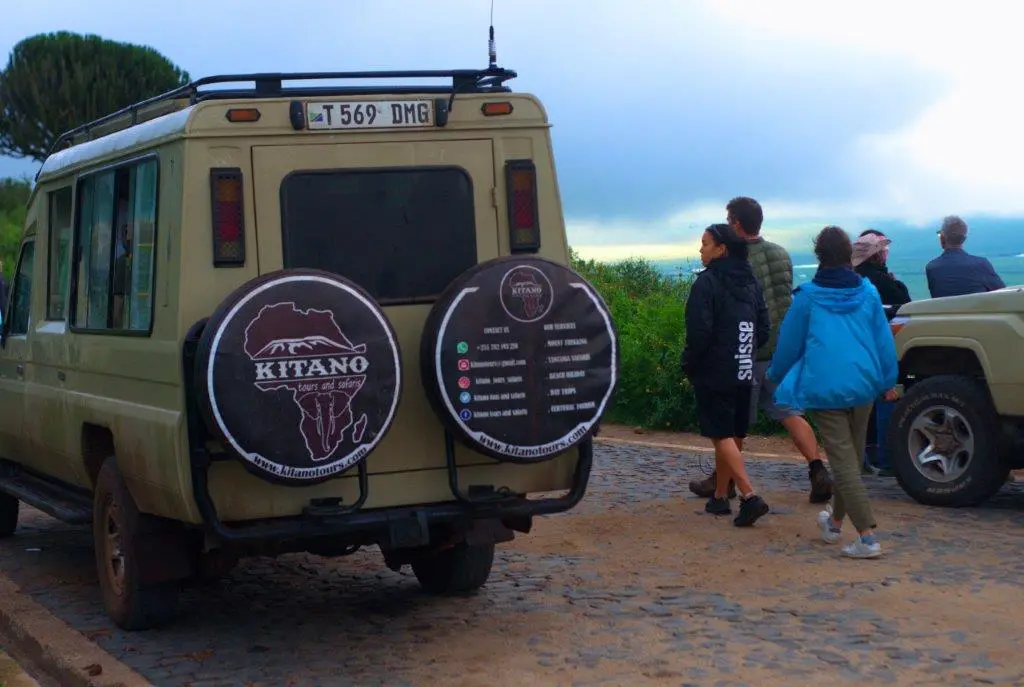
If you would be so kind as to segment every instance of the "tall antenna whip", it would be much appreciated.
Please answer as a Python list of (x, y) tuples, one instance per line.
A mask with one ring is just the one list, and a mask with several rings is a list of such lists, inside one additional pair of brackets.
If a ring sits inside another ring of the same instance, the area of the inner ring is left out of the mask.
[(490, 11), (489, 42), (488, 40), (489, 68), (494, 69), (497, 67), (494, 28), (494, 0), (491, 0)]

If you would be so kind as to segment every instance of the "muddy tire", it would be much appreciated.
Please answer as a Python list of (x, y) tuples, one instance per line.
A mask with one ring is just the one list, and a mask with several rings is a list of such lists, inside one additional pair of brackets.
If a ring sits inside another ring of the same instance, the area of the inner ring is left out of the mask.
[(293, 269), (271, 272), (249, 281), (230, 294), (210, 317), (198, 343), (196, 373), (197, 404), (210, 430), (223, 439), (245, 468), (265, 481), (303, 487), (335, 478), (362, 462), (378, 445), (393, 424), (401, 394), (402, 368), (397, 336), (384, 313), (363, 288), (341, 276), (317, 270)]
[(5, 538), (11, 536), (16, 530), (18, 523), (20, 504), (19, 499), (4, 493), (0, 495), (0, 538)]
[(116, 625), (125, 630), (143, 630), (163, 624), (175, 614), (179, 592), (179, 582), (143, 583), (140, 570), (139, 555), (135, 542), (145, 523), (123, 481), (113, 458), (108, 458), (99, 472), (94, 495), (93, 535), (98, 577), (105, 608)]
[(608, 308), (591, 284), (567, 266), (536, 256), (514, 256), (491, 259), (464, 272), (439, 296), (425, 322), (420, 349), (420, 376), (433, 410), (454, 437), (473, 450), (503, 462), (530, 463), (549, 460), (593, 436), (618, 384), (619, 354), (617, 334)]
[(933, 506), (962, 507), (979, 505), (995, 495), (1006, 481), (1009, 471), (1000, 454), (1000, 430), (999, 419), (986, 389), (972, 378), (954, 375), (943, 375), (928, 378), (912, 386), (894, 408), (888, 432), (889, 449), (893, 471), (899, 484), (908, 495), (921, 504)]
[(477, 590), (487, 582), (492, 568), (495, 551), (495, 544), (470, 545), (463, 542), (449, 548), (425, 554), (411, 563), (413, 571), (423, 589), (432, 594), (463, 594)]

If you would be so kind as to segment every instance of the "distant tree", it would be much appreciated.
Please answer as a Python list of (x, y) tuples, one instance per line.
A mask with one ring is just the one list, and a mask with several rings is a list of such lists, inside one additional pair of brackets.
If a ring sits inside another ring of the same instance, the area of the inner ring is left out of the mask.
[(26, 206), (31, 193), (32, 185), (30, 180), (26, 179), (5, 178), (0, 180), (0, 262), (5, 277), (10, 278), (14, 270), (26, 212)]
[(64, 132), (132, 104), (188, 83), (190, 76), (153, 48), (104, 39), (99, 36), (59, 32), (28, 37), (14, 46), (5, 69), (0, 74), (0, 154), (44, 160), (53, 143)]

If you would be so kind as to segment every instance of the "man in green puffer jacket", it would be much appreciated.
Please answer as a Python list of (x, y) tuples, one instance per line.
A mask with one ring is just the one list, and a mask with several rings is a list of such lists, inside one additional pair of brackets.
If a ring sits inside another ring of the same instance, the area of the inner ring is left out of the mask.
[[(779, 328), (792, 301), (793, 281), (793, 268), (789, 254), (782, 246), (765, 240), (760, 236), (763, 214), (760, 204), (752, 198), (736, 197), (727, 204), (727, 222), (737, 233), (748, 241), (749, 260), (768, 306), (771, 324), (769, 340), (758, 351), (755, 361), (751, 410), (751, 425), (756, 419), (759, 406), (767, 415), (784, 426), (793, 442), (809, 464), (810, 498), (811, 503), (823, 503), (830, 500), (832, 492), (832, 479), (819, 454), (817, 440), (811, 427), (801, 411), (778, 405), (774, 399), (775, 386), (766, 379), (766, 374), (776, 347)], [(690, 483), (689, 488), (696, 495), (709, 499), (714, 492), (716, 474), (712, 473), (707, 479)], [(734, 487), (730, 484), (730, 498), (734, 493)]]

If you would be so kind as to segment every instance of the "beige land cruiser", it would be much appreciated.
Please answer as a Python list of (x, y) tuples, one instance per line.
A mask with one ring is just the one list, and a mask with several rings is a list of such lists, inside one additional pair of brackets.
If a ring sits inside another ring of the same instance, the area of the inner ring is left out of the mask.
[(1011, 287), (992, 292), (911, 302), (901, 307), (892, 322), (900, 364), (900, 381), (906, 391), (893, 410), (888, 429), (888, 442), (894, 474), (905, 492), (920, 503), (939, 506), (975, 506), (989, 499), (1003, 487), (1011, 470), (1024, 468), (1024, 366), (1019, 355), (1024, 348), (1024, 287)]
[(465, 592), (486, 583), (497, 544), (530, 531), (532, 517), (569, 510), (583, 498), (592, 465), (592, 437), (616, 385), (619, 351), (609, 311), (592, 287), (571, 270), (546, 114), (538, 99), (507, 88), (515, 73), (492, 65), (484, 70), (231, 75), (205, 78), (66, 133), (39, 170), (0, 337), (0, 535), (14, 533), (21, 501), (69, 523), (91, 523), (105, 609), (120, 627), (139, 630), (169, 620), (183, 582), (225, 572), (240, 556), (305, 551), (332, 557), (376, 544), (393, 571), (407, 564), (429, 592)]

